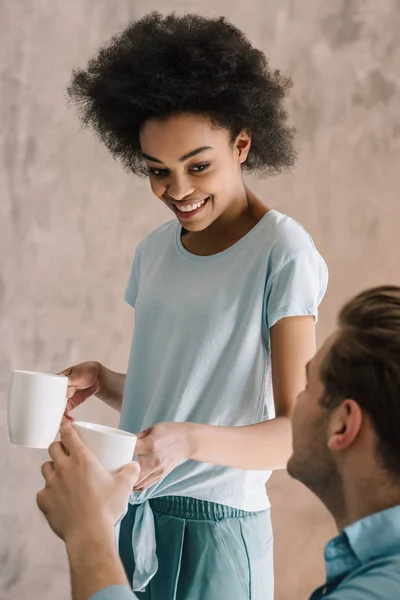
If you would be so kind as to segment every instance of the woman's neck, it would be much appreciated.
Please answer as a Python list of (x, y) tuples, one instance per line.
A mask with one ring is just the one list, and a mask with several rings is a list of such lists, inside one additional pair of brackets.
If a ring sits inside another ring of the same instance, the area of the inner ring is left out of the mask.
[(229, 208), (205, 230), (198, 232), (185, 232), (184, 237), (182, 241), (185, 247), (189, 252), (202, 256), (216, 254), (225, 250), (233, 245), (246, 235), (264, 216), (269, 210), (245, 185), (243, 195), (233, 202)]

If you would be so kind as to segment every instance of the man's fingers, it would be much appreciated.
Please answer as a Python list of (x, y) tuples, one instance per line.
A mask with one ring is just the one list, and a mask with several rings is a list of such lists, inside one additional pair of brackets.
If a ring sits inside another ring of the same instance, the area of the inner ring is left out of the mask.
[(131, 489), (133, 488), (140, 475), (140, 467), (139, 462), (133, 461), (126, 465), (118, 472), (118, 476), (128, 479)]
[(42, 475), (45, 480), (46, 484), (48, 484), (51, 478), (54, 474), (54, 465), (52, 461), (47, 461), (42, 465), (41, 470)]
[(65, 450), (62, 443), (60, 442), (53, 442), (50, 446), (48, 450), (49, 455), (53, 462), (56, 468), (59, 463), (59, 462), (65, 459), (67, 455), (66, 454)]
[(84, 444), (79, 435), (71, 423), (66, 423), (61, 426), (60, 433), (61, 440), (62, 444), (67, 451), (69, 455), (73, 456), (77, 454), (87, 454), (90, 452), (85, 444)]

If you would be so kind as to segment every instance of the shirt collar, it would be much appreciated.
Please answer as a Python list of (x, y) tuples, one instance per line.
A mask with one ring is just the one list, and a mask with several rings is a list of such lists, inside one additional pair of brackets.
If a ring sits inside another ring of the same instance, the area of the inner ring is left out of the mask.
[(328, 543), (325, 549), (325, 557), (328, 582), (342, 578), (350, 572), (369, 561), (380, 557), (387, 556), (400, 551), (400, 504), (393, 507), (366, 517), (348, 526), (335, 538)]

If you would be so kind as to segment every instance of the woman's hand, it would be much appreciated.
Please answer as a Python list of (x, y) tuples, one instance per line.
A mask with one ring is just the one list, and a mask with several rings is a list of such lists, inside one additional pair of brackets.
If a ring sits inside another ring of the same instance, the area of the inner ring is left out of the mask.
[(64, 370), (60, 374), (68, 377), (68, 400), (65, 412), (63, 418), (63, 423), (74, 420), (69, 413), (75, 408), (84, 402), (85, 400), (99, 392), (101, 387), (100, 378), (100, 363), (96, 362), (85, 362)]
[(141, 468), (140, 476), (134, 488), (134, 491), (142, 491), (149, 488), (163, 479), (182, 461), (190, 458), (191, 450), (191, 433), (195, 426), (195, 423), (182, 423), (165, 422), (157, 424), (138, 434), (138, 438), (136, 446), (135, 453), (138, 457)]

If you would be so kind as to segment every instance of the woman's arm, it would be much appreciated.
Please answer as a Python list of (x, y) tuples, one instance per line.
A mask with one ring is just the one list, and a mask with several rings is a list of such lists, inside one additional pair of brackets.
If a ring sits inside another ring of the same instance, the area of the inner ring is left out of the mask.
[(120, 412), (122, 407), (122, 402), (126, 378), (126, 374), (117, 373), (105, 367), (99, 363), (99, 382), (100, 386), (96, 396), (112, 408)]
[(315, 335), (315, 322), (313, 316), (283, 318), (279, 321), (270, 330), (271, 342), (272, 373), (276, 417), (273, 419), (249, 426), (233, 427), (217, 427), (194, 424), (190, 439), (192, 445), (191, 459), (245, 469), (260, 469), (273, 470), (285, 468), (292, 451), (291, 423), (290, 418), (298, 394), (305, 388), (305, 366), (315, 353), (316, 348)]

